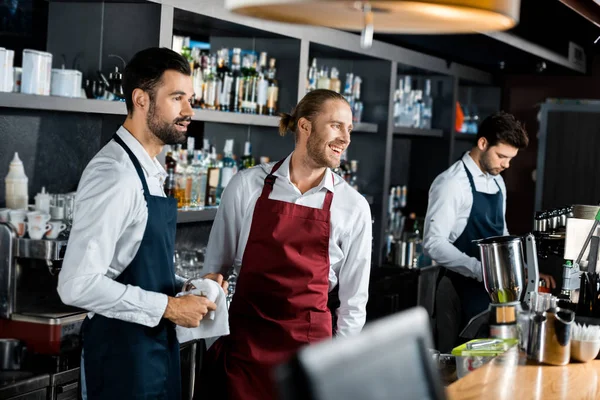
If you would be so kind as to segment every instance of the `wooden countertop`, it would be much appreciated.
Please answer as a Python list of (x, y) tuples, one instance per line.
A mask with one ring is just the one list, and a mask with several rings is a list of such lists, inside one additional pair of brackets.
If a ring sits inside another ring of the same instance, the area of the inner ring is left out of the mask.
[(535, 365), (528, 362), (525, 354), (514, 347), (505, 353), (450, 385), (447, 389), (447, 396), (449, 400), (469, 399), (502, 400), (525, 400), (530, 399), (555, 400), (600, 399), (600, 360), (596, 360), (586, 363), (571, 363), (565, 366), (557, 366)]

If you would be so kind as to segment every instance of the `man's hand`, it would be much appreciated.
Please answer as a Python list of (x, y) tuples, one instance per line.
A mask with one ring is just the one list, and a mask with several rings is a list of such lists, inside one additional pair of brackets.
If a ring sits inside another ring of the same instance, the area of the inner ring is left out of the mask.
[(182, 327), (191, 328), (198, 327), (201, 321), (208, 312), (216, 309), (216, 304), (210, 301), (204, 296), (186, 295), (176, 298), (172, 297), (168, 297), (168, 303), (163, 317)]
[(203, 275), (203, 279), (209, 279), (215, 281), (222, 287), (226, 294), (227, 292), (228, 286), (228, 282), (224, 279), (223, 275), (215, 273), (210, 273), (204, 276)]
[(552, 275), (549, 275), (540, 273), (539, 275), (540, 279), (542, 279), (545, 281), (546, 285), (546, 287), (550, 289), (554, 289), (556, 288), (556, 284), (555, 280)]

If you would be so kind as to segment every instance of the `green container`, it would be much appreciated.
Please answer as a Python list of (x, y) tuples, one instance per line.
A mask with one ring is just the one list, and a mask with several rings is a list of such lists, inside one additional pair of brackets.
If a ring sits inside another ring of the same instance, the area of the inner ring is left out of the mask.
[[(462, 378), (470, 372), (480, 367), (497, 356), (502, 354), (512, 347), (518, 344), (518, 339), (474, 339), (457, 347), (452, 350), (452, 355), (456, 356), (457, 374), (458, 378)], [(484, 344), (491, 341), (495, 343), (490, 343), (484, 346), (475, 348), (468, 348), (475, 344)]]

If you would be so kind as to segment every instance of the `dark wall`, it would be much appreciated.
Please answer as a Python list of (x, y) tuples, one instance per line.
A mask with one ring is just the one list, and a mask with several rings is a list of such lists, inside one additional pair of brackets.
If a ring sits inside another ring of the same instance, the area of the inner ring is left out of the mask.
[(96, 71), (101, 70), (107, 75), (117, 66), (123, 71), (123, 61), (108, 55), (118, 55), (128, 62), (137, 51), (159, 45), (160, 21), (161, 5), (154, 3), (57, 2), (50, 2), (49, 7), (47, 44), (47, 51), (53, 53), (53, 68), (60, 68), (65, 59), (67, 69), (76, 68), (83, 72), (84, 79), (96, 77)]
[(7, 174), (10, 161), (17, 151), (24, 164), (25, 172), (29, 179), (29, 198), (31, 202), (44, 185), (49, 192), (62, 193), (75, 190), (84, 168), (91, 159), (111, 137), (123, 120), (122, 116), (76, 113), (3, 109), (0, 113), (0, 177), (2, 181), (0, 188), (0, 207), (5, 206), (5, 187), (3, 179)]
[[(551, 97), (581, 99), (600, 99), (600, 83), (598, 58), (596, 58), (591, 76), (573, 77), (536, 76), (530, 75), (508, 76), (504, 81), (502, 106), (504, 110), (513, 114), (524, 123), (529, 134), (530, 142), (528, 148), (523, 151), (511, 162), (511, 167), (503, 174), (507, 187), (507, 226), (511, 233), (518, 234), (523, 234), (533, 230), (533, 221), (535, 194), (535, 183), (531, 175), (536, 169), (538, 145), (537, 135), (539, 128), (537, 117), (539, 109), (539, 104)], [(555, 160), (546, 159), (546, 164), (554, 162)]]

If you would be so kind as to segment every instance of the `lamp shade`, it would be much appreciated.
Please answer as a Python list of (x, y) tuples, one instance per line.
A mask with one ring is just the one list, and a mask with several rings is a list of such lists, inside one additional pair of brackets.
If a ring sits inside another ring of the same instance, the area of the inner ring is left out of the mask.
[(484, 32), (510, 29), (518, 23), (520, 8), (520, 0), (429, 0), (415, 1), (397, 0), (377, 1), (319, 0), (225, 0), (226, 8), (236, 13), (263, 19), (293, 23), (322, 26), (346, 30), (361, 31), (365, 25), (365, 7), (368, 7), (372, 15), (372, 23), (375, 31), (382, 33), (397, 33), (426, 34)]

